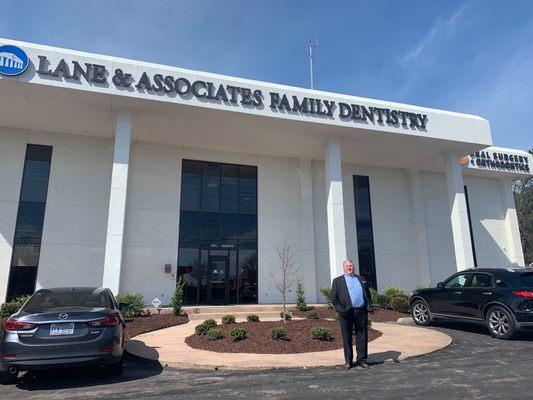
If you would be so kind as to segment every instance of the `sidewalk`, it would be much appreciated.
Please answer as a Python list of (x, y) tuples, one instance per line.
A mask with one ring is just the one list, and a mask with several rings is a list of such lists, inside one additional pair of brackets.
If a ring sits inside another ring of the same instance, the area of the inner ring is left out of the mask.
[[(342, 349), (329, 351), (294, 354), (261, 354), (239, 353), (220, 353), (190, 348), (185, 342), (185, 338), (194, 334), (196, 325), (203, 321), (193, 320), (186, 324), (140, 335), (129, 340), (126, 344), (126, 350), (133, 355), (158, 362), (164, 366), (174, 367), (245, 369), (295, 368), (302, 367), (336, 366), (344, 364)], [(391, 360), (396, 361), (433, 352), (446, 347), (451, 344), (453, 338), (443, 333), (425, 328), (408, 326), (391, 323), (373, 323), (372, 327), (382, 332), (382, 336), (369, 343), (369, 363), (379, 363)], [(279, 320), (279, 318), (271, 318), (266, 320)]]

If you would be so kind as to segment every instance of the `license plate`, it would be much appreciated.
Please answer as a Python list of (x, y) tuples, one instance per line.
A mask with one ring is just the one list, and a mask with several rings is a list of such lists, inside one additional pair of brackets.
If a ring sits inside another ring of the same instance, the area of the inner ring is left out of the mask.
[(51, 324), (50, 329), (50, 336), (56, 336), (73, 335), (74, 331), (74, 323), (67, 323), (63, 324)]

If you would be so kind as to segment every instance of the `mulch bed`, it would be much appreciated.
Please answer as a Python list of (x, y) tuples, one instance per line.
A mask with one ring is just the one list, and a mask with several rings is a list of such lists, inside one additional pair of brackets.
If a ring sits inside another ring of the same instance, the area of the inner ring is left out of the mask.
[[(285, 354), (313, 352), (333, 350), (342, 348), (342, 337), (338, 321), (324, 320), (290, 320), (285, 324), (281, 321), (255, 322), (246, 322), (217, 326), (222, 330), (223, 338), (211, 342), (204, 336), (192, 335), (186, 338), (186, 343), (191, 347), (204, 350), (227, 353)], [(322, 341), (311, 338), (311, 329), (316, 326), (322, 326), (331, 329), (332, 341)], [(274, 325), (287, 328), (287, 340), (274, 341), (269, 338), (267, 333)], [(229, 331), (237, 326), (245, 329), (247, 337), (243, 340), (234, 343), (230, 338)], [(381, 332), (369, 327), (369, 342), (381, 336)]]
[[(373, 322), (397, 322), (398, 318), (408, 317), (411, 315), (407, 313), (401, 313), (390, 309), (382, 308), (375, 308), (375, 311), (373, 315), (369, 315)], [(334, 309), (327, 309), (324, 307), (310, 307), (309, 310), (304, 312), (293, 309), (290, 310), (294, 317), (306, 318), (308, 313), (312, 311), (317, 313), (321, 319), (324, 318), (329, 318), (334, 319), (337, 314)]]
[(187, 315), (183, 315), (175, 316), (171, 314), (152, 314), (154, 315), (138, 317), (126, 320), (126, 341), (137, 335), (161, 329), (183, 324), (187, 323), (189, 319)]

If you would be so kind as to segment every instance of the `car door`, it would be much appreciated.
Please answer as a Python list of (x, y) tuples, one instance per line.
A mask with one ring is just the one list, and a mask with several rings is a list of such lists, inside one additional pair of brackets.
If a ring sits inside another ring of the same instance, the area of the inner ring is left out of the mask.
[(465, 297), (465, 308), (466, 316), (478, 319), (482, 319), (483, 317), (482, 313), (484, 305), (488, 302), (497, 298), (497, 294), (494, 281), (494, 278), (492, 274), (483, 272), (477, 272), (473, 274), (467, 288), (464, 289)]
[(465, 315), (463, 294), (466, 287), (468, 285), (472, 275), (471, 273), (459, 273), (452, 276), (443, 283), (442, 289), (431, 296), (430, 305), (431, 312), (435, 314), (440, 314), (450, 316), (463, 316)]

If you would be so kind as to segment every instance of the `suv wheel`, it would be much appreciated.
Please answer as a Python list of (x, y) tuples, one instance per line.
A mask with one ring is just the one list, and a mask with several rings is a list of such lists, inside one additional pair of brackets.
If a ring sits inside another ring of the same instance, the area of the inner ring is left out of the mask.
[(430, 314), (429, 309), (426, 303), (422, 300), (415, 300), (411, 306), (411, 311), (412, 317), (416, 325), (426, 326), (430, 324)]
[(491, 308), (490, 308), (486, 315), (486, 321), (487, 327), (491, 335), (496, 338), (501, 339), (509, 339), (513, 336), (516, 331), (516, 326), (514, 318), (511, 313), (502, 307), (496, 306)]

